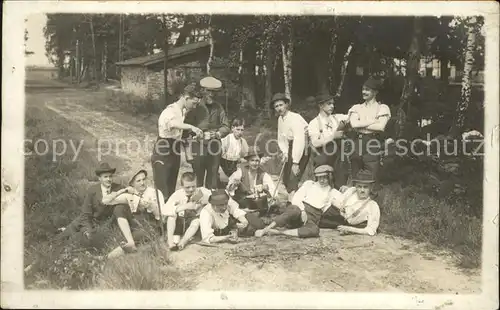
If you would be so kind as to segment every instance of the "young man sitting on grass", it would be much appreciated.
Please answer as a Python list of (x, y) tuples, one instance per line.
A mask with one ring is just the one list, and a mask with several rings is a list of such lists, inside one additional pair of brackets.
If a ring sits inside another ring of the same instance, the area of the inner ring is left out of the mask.
[(373, 236), (375, 235), (379, 226), (380, 216), (379, 204), (370, 198), (370, 193), (375, 181), (372, 173), (367, 170), (360, 170), (352, 181), (354, 186), (350, 187), (343, 186), (340, 190), (344, 193), (335, 190), (336, 193), (333, 202), (333, 207), (329, 208), (323, 215), (319, 223), (319, 228), (327, 228), (339, 230), (341, 234), (361, 234)]
[(242, 236), (253, 236), (256, 230), (265, 226), (262, 220), (254, 213), (247, 213), (240, 209), (237, 202), (230, 198), (229, 194), (224, 189), (216, 189), (211, 195), (209, 199), (209, 203), (203, 208), (200, 214), (200, 226), (202, 241), (203, 243), (236, 242), (238, 234)]
[(181, 184), (182, 188), (176, 191), (170, 196), (165, 205), (165, 213), (167, 216), (167, 239), (168, 245), (171, 250), (182, 250), (190, 240), (194, 237), (200, 226), (199, 216), (202, 209), (208, 202), (211, 191), (203, 187), (197, 187), (197, 180), (195, 174), (191, 172), (185, 172), (181, 177)]
[(234, 192), (233, 198), (237, 201), (241, 208), (248, 212), (249, 211), (258, 211), (260, 216), (262, 216), (267, 213), (269, 204), (273, 205), (275, 201), (268, 201), (272, 196), (276, 188), (270, 175), (263, 170), (260, 165), (262, 155), (263, 155), (257, 147), (251, 147), (248, 153), (244, 158), (248, 163), (244, 164), (233, 173), (229, 178), (227, 189), (230, 193)]
[[(282, 214), (278, 216), (265, 228), (257, 231), (255, 234), (258, 238), (268, 233), (275, 235), (279, 234), (303, 238), (315, 237), (319, 237), (319, 222), (324, 212), (330, 207), (334, 197), (333, 184), (333, 168), (328, 165), (320, 165), (314, 171), (316, 181), (309, 180), (303, 183), (293, 197), (291, 203)], [(274, 227), (285, 227), (288, 229), (282, 230), (278, 230)]]
[(95, 231), (94, 224), (101, 225), (107, 223), (115, 218), (126, 241), (121, 247), (125, 252), (136, 251), (136, 243), (130, 226), (134, 223), (129, 204), (114, 200), (119, 196), (126, 193), (133, 194), (138, 194), (136, 190), (130, 186), (125, 188), (121, 185), (113, 182), (113, 177), (117, 168), (111, 168), (108, 163), (101, 163), (95, 172), (99, 179), (99, 183), (91, 186), (88, 190), (85, 197), (82, 208), (82, 214), (69, 225), (59, 237), (66, 237), (83, 230), (83, 233), (91, 243)]

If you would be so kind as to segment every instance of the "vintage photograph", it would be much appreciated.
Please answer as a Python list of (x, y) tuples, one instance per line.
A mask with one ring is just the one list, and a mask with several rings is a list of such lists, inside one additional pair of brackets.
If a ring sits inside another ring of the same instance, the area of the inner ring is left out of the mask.
[(25, 97), (23, 153), (24, 166), (23, 217), (23, 284), (26, 291), (48, 290), (75, 291), (97, 290), (168, 291), (325, 292), (359, 292), (466, 295), (482, 293), (485, 151), (492, 133), (485, 131), (485, 107), (486, 33), (484, 15), (371, 15), (337, 14), (333, 8), (329, 14), (197, 14), (122, 12), (53, 12), (28, 14), (24, 20)]

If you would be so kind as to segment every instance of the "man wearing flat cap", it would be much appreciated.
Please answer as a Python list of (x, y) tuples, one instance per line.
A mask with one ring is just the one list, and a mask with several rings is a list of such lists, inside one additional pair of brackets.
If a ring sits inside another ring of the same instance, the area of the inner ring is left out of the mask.
[(283, 182), (289, 195), (292, 196), (298, 188), (298, 185), (306, 168), (309, 158), (309, 153), (307, 150), (307, 134), (306, 132), (308, 124), (300, 114), (290, 111), (290, 99), (285, 94), (277, 93), (272, 98), (270, 103), (271, 107), (278, 115), (278, 130), (277, 135), (278, 145), (281, 152), (284, 165), (283, 176)]
[(344, 138), (344, 130), (347, 126), (348, 118), (347, 114), (334, 114), (334, 98), (328, 94), (321, 94), (316, 97), (316, 103), (319, 108), (319, 114), (308, 124), (308, 133), (310, 138), (310, 142), (313, 148), (311, 153), (314, 157), (314, 166), (318, 166), (323, 164), (327, 164), (334, 168), (335, 183), (335, 187), (339, 188), (347, 183), (348, 173), (343, 160), (341, 144), (342, 138)]
[(191, 164), (197, 179), (197, 185), (200, 187), (204, 186), (209, 189), (214, 189), (218, 187), (218, 173), (220, 164), (221, 152), (221, 139), (225, 137), (230, 132), (229, 121), (227, 117), (226, 112), (220, 103), (215, 102), (215, 93), (223, 86), (220, 80), (210, 76), (201, 79), (199, 83), (204, 91), (204, 97), (200, 105), (186, 115), (186, 122), (200, 128), (203, 132), (201, 139), (191, 141), (190, 147), (192, 154), (192, 160)]
[[(320, 232), (319, 223), (322, 216), (331, 206), (336, 191), (333, 187), (333, 168), (328, 165), (320, 165), (314, 171), (315, 181), (309, 180), (304, 182), (294, 195), (291, 202), (282, 214), (274, 218), (273, 222), (263, 229), (256, 231), (255, 235), (258, 237), (268, 234), (293, 236), (301, 238), (305, 238), (318, 237)], [(278, 230), (274, 227), (281, 227), (286, 230)]]
[(377, 101), (376, 97), (382, 86), (382, 80), (371, 76), (363, 85), (362, 90), (363, 103), (352, 106), (348, 112), (349, 120), (350, 124), (354, 131), (353, 141), (354, 149), (350, 157), (351, 165), (351, 176), (355, 176), (362, 169), (371, 171), (376, 183), (380, 164), (381, 146), (383, 145), (380, 138), (380, 134), (384, 131), (387, 124), (391, 116), (390, 110), (388, 106)]

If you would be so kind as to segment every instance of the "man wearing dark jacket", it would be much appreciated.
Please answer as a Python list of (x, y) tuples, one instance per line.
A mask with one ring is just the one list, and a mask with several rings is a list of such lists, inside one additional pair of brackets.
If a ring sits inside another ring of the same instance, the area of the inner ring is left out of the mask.
[(230, 131), (229, 123), (226, 112), (222, 105), (214, 101), (214, 92), (222, 87), (222, 82), (212, 77), (207, 77), (200, 80), (200, 85), (206, 92), (201, 104), (191, 111), (186, 116), (186, 122), (203, 130), (203, 135), (202, 139), (191, 141), (192, 162), (191, 162), (194, 173), (196, 174), (198, 187), (205, 187), (209, 189), (216, 189), (218, 185), (218, 173), (221, 155), (221, 139), (225, 137)]

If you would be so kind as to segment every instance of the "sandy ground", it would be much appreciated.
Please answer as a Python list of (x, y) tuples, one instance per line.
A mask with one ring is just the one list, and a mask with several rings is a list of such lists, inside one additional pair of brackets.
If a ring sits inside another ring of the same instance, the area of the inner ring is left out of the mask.
[[(322, 230), (320, 238), (300, 240), (283, 237), (265, 237), (258, 241), (253, 238), (243, 239), (239, 245), (220, 245), (216, 247), (205, 247), (194, 244), (189, 246), (182, 252), (172, 253), (173, 264), (193, 280), (197, 289), (208, 290), (292, 291), (387, 291), (425, 293), (479, 293), (481, 288), (480, 270), (459, 270), (455, 265), (454, 257), (448, 252), (431, 249), (428, 245), (386, 235), (369, 236), (340, 236), (336, 231)], [(81, 90), (66, 90), (62, 89), (27, 95), (27, 100), (36, 95), (39, 102), (43, 101), (46, 107), (84, 129), (96, 142), (100, 139), (107, 139), (115, 141), (124, 141), (133, 137), (142, 142), (141, 147), (132, 149), (125, 153), (125, 146), (112, 149), (121, 151), (117, 154), (129, 163), (130, 171), (120, 172), (122, 177), (127, 177), (140, 168), (145, 168), (151, 173), (149, 161), (151, 147), (155, 136), (155, 132), (147, 132), (138, 126), (133, 127), (119, 122), (110, 114), (94, 111), (80, 104), (82, 98), (95, 95)], [(181, 172), (190, 169), (189, 164), (183, 163)]]

